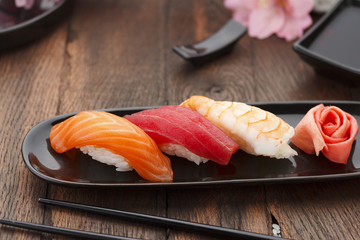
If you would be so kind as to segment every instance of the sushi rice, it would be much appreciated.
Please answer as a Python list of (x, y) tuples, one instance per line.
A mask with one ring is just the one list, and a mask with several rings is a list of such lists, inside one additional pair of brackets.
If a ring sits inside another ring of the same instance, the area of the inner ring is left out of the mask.
[[(105, 164), (115, 166), (117, 171), (125, 172), (126, 171), (132, 171), (134, 167), (130, 166), (123, 156), (113, 153), (104, 148), (98, 148), (94, 146), (90, 145), (91, 146), (85, 146), (78, 148), (85, 154), (90, 155), (93, 159)], [(199, 165), (201, 163), (207, 163), (208, 159), (199, 156), (193, 153), (181, 145), (169, 143), (167, 144), (163, 144), (159, 147), (165, 154), (178, 156), (179, 157), (185, 158)]]
[(164, 144), (161, 144), (159, 147), (161, 151), (169, 155), (175, 155), (179, 157), (185, 158), (197, 164), (198, 165), (201, 163), (205, 163), (209, 160), (207, 159), (199, 156), (193, 153), (183, 146), (178, 144), (168, 143)]
[(98, 148), (94, 146), (90, 145), (89, 146), (85, 146), (78, 148), (85, 154), (86, 154), (90, 155), (93, 159), (105, 164), (110, 165), (112, 165), (116, 167), (116, 171), (120, 171), (123, 172), (128, 171), (132, 171), (134, 168), (130, 165), (128, 163), (123, 156), (116, 154), (115, 154), (108, 150), (104, 148)]

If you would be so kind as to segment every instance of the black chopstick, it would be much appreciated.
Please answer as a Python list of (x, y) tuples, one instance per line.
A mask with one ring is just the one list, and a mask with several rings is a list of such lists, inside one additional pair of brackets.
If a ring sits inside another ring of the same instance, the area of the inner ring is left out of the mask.
[(126, 218), (132, 220), (142, 221), (147, 223), (159, 225), (163, 227), (170, 227), (179, 228), (190, 231), (197, 232), (205, 233), (214, 236), (243, 239), (266, 239), (275, 240), (284, 239), (278, 237), (249, 232), (233, 229), (210, 225), (191, 222), (169, 218), (150, 215), (132, 212), (118, 210), (86, 205), (75, 203), (55, 200), (49, 199), (39, 198), (39, 202), (45, 204), (66, 207), (74, 209), (83, 210), (90, 212)]
[(69, 236), (74, 237), (78, 237), (90, 239), (107, 240), (135, 240), (134, 238), (130, 238), (126, 237), (110, 235), (98, 233), (79, 230), (74, 229), (64, 228), (46, 225), (31, 223), (26, 222), (16, 221), (5, 219), (0, 219), (0, 223), (6, 225), (14, 226), (17, 227), (22, 228), (39, 231), (43, 232), (52, 233)]

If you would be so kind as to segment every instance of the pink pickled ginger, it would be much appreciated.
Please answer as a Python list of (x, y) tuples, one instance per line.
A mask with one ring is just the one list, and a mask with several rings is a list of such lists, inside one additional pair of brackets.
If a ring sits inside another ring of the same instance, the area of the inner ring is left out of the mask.
[(325, 155), (325, 157), (334, 162), (339, 163), (346, 164), (350, 154), (352, 146), (359, 129), (356, 119), (350, 114), (335, 106), (328, 106), (326, 108), (323, 104), (319, 104), (308, 111), (304, 117), (295, 128), (295, 136), (291, 139), (292, 143), (308, 154), (314, 154), (319, 155), (320, 151)]

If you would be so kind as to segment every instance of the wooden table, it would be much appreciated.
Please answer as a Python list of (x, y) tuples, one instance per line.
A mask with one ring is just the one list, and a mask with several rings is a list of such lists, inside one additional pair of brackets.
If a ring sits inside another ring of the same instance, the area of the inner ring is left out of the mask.
[[(21, 143), (27, 132), (40, 121), (64, 113), (92, 109), (178, 104), (193, 94), (201, 94), (217, 100), (252, 102), (264, 102), (306, 100), (360, 100), (359, 89), (318, 75), (296, 55), (292, 48), (293, 43), (274, 37), (264, 40), (253, 39), (246, 36), (240, 40), (231, 54), (202, 66), (194, 66), (184, 61), (172, 52), (172, 45), (197, 42), (209, 36), (230, 19), (230, 13), (224, 8), (221, 0), (172, 1), (160, 0), (115, 0), (101, 1), (76, 1), (70, 16), (47, 35), (36, 41), (17, 48), (0, 53), (0, 203), (0, 217), (31, 222), (146, 239), (216, 239), (208, 236), (168, 229), (71, 210), (41, 206), (37, 202), (38, 197), (46, 197), (157, 215), (272, 235), (272, 223), (277, 221), (281, 229), (282, 237), (294, 239), (360, 239), (359, 222), (360, 179), (352, 179), (322, 182), (293, 183), (285, 184), (236, 185), (206, 188), (147, 188), (139, 189), (127, 188), (105, 189), (72, 188), (50, 184), (37, 178), (27, 170), (21, 156)], [(0, 239), (69, 239), (64, 237), (0, 226)]]

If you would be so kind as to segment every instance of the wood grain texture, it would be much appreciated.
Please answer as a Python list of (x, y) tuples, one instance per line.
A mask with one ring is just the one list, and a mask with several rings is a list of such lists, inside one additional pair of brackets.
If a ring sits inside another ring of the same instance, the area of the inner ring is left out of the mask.
[(135, 1), (131, 3), (127, 1), (79, 1), (74, 10), (71, 23), (69, 27), (70, 37), (67, 46), (67, 67), (63, 85), (60, 91), (61, 96), (60, 113), (90, 109), (124, 107), (137, 105), (144, 106), (153, 104), (160, 105), (165, 104), (165, 85), (163, 80), (164, 70), (163, 35), (164, 15), (163, 17), (164, 1), (150, 1), (145, 4), (141, 1)]
[(282, 229), (284, 237), (292, 239), (358, 239), (360, 233), (356, 230), (359, 226), (358, 218), (360, 213), (360, 209), (357, 203), (360, 195), (359, 188), (360, 180), (346, 180), (322, 183), (304, 184), (293, 184), (272, 186), (266, 188), (269, 211), (274, 215)]
[[(21, 143), (27, 132), (37, 123), (56, 114), (58, 102), (58, 96), (54, 90), (58, 88), (62, 73), (62, 68), (67, 31), (67, 21), (59, 26), (53, 31), (37, 42), (31, 43), (16, 50), (4, 52), (0, 56), (0, 70), (1, 74), (0, 81), (0, 126), (1, 130), (0, 139), (0, 157), (1, 161), (0, 168), (0, 198), (2, 203), (0, 207), (0, 216), (6, 218), (32, 222), (42, 223), (44, 211), (37, 203), (37, 198), (46, 194), (46, 183), (34, 177), (26, 168), (22, 161), (21, 152)], [(25, 231), (15, 231), (5, 227), (0, 230), (2, 239), (39, 239), (39, 234), (29, 234)]]
[(283, 39), (279, 39), (274, 36), (264, 40), (257, 40), (255, 38), (252, 42), (253, 46), (254, 63), (253, 67), (256, 87), (256, 101), (264, 102), (271, 101), (316, 100), (330, 99), (335, 100), (344, 100), (350, 97), (348, 89), (341, 81), (336, 81), (317, 75), (311, 67), (302, 61), (292, 49), (292, 42), (287, 42)]
[[(204, 223), (271, 235), (272, 216), (279, 222), (283, 237), (295, 239), (359, 239), (359, 180), (355, 179), (329, 182), (240, 186), (222, 186), (214, 188), (142, 188), (78, 189), (48, 184), (30, 174), (22, 162), (21, 143), (26, 133), (39, 122), (55, 115), (70, 112), (91, 109), (179, 104), (191, 95), (200, 94), (219, 100), (254, 102), (306, 100), (359, 100), (359, 89), (318, 74), (298, 57), (292, 49), (292, 43), (276, 37), (260, 40), (244, 36), (236, 45), (231, 53), (207, 64), (194, 66), (173, 53), (172, 46), (198, 42), (208, 37), (230, 19), (231, 13), (224, 8), (222, 0), (135, 0), (131, 1), (123, 0), (77, 0), (69, 18), (41, 39), (17, 48), (0, 53), (0, 202), (0, 217), (125, 236), (149, 239), (220, 239), (215, 237), (156, 227), (139, 223), (60, 208), (42, 206), (37, 203), (37, 197), (47, 197)], [(64, 237), (21, 230), (0, 226), (0, 239), (70, 239)]]
[[(66, 70), (67, 74), (59, 89), (59, 113), (77, 111), (87, 109), (96, 109), (153, 105), (165, 105), (165, 85), (163, 79), (164, 72), (163, 33), (164, 18), (163, 20), (164, 1), (148, 1), (146, 5), (140, 1), (133, 3), (126, 1), (79, 1), (73, 11), (73, 15), (69, 30), (70, 35), (67, 46)], [(61, 199), (66, 195), (68, 200), (119, 209), (147, 213), (161, 216), (165, 216), (166, 210), (166, 193), (162, 190), (111, 190), (107, 191), (97, 190), (77, 190), (52, 186), (47, 195), (52, 198)], [(102, 217), (99, 222), (99, 216), (88, 214), (86, 218), (79, 218), (79, 213), (70, 210), (56, 209), (46, 214), (46, 219), (55, 225), (124, 236), (149, 239), (163, 239), (166, 235), (166, 229), (160, 229), (135, 223)]]
[[(166, 193), (164, 189), (141, 189), (143, 190), (134, 189), (77, 189), (54, 186), (52, 186), (48, 194), (50, 198), (59, 199), (115, 209), (130, 211), (166, 217)], [(53, 225), (70, 228), (81, 229), (88, 231), (93, 231), (108, 234), (130, 237), (145, 239), (166, 239), (166, 229), (140, 223), (109, 217), (61, 208), (52, 208), (45, 216), (45, 220), (52, 223)], [(55, 239), (63, 239), (63, 237), (58, 237)]]
[[(243, 37), (236, 46), (233, 52), (219, 59), (204, 65), (199, 66), (195, 66), (185, 61), (178, 56), (169, 52), (166, 58), (167, 65), (166, 70), (166, 76), (169, 104), (178, 104), (192, 95), (196, 94), (204, 95), (219, 100), (246, 101), (255, 101), (252, 69), (251, 64), (252, 59), (249, 47), (251, 43), (249, 38)], [(216, 1), (171, 1), (169, 5), (168, 30), (168, 41), (173, 45), (179, 45), (196, 43), (205, 39), (222, 27), (230, 19), (230, 13), (224, 9), (222, 2)], [(194, 26), (194, 28), (189, 28), (189, 26)], [(191, 12), (186, 10), (190, 8)], [(196, 20), (199, 18), (203, 20)]]
[[(178, 104), (192, 95), (204, 95), (219, 100), (244, 101), (255, 101), (255, 96), (253, 80), (251, 48), (251, 40), (245, 36), (237, 45), (233, 52), (206, 65), (194, 66), (174, 54), (169, 53), (166, 57), (167, 62), (166, 73), (168, 92), (169, 104)], [(191, 189), (168, 191), (168, 217), (233, 228), (261, 233), (270, 234), (268, 223), (269, 217), (265, 210), (263, 190), (261, 187), (252, 189), (242, 188), (200, 189)], [(169, 5), (168, 30), (168, 41), (174, 45), (190, 44), (204, 40), (229, 20), (229, 13), (224, 8), (221, 2), (217, 1), (171, 1)], [(208, 237), (213, 240), (217, 238), (202, 235), (171, 230), (168, 239), (203, 239)], [(251, 215), (257, 216), (257, 218), (249, 219)], [(246, 197), (242, 194), (246, 190)], [(187, 11), (190, 5), (191, 11)], [(194, 28), (188, 28), (190, 24)]]
[[(256, 187), (218, 187), (199, 189), (186, 189), (168, 190), (168, 217), (190, 221), (248, 231), (265, 234), (270, 234), (269, 228), (270, 217), (264, 204), (265, 200), (264, 190), (262, 186)], [(175, 230), (170, 232), (170, 239), (204, 239), (208, 237), (210, 239), (219, 239), (219, 237), (202, 235), (198, 234), (181, 232)]]

